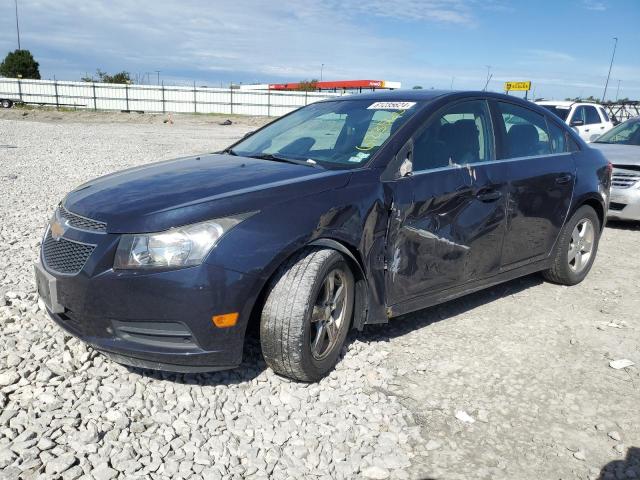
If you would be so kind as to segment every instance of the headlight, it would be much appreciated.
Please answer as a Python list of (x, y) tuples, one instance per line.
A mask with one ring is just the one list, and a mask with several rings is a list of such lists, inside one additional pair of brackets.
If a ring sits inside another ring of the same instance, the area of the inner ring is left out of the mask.
[(217, 243), (222, 236), (242, 221), (256, 212), (226, 217), (175, 228), (163, 232), (143, 234), (126, 234), (121, 237), (116, 253), (114, 265), (114, 269), (139, 269), (174, 268), (198, 265)]

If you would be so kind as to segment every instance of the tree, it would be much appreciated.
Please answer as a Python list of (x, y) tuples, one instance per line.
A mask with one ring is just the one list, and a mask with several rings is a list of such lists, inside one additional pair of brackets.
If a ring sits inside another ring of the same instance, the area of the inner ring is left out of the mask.
[(318, 79), (313, 79), (309, 81), (307, 80), (300, 81), (298, 85), (297, 90), (302, 91), (315, 91), (317, 88)]
[(86, 82), (107, 83), (128, 84), (134, 83), (131, 80), (129, 72), (123, 71), (111, 75), (106, 72), (104, 72), (99, 67), (96, 71), (97, 78), (87, 75), (80, 80)]
[(39, 64), (34, 58), (29, 50), (16, 50), (13, 52), (9, 52), (2, 63), (0, 65), (0, 76), (11, 77), (20, 77), (28, 79), (40, 79)]
[(411, 88), (415, 90), (419, 90), (423, 89), (423, 87), (419, 85), (416, 85)]

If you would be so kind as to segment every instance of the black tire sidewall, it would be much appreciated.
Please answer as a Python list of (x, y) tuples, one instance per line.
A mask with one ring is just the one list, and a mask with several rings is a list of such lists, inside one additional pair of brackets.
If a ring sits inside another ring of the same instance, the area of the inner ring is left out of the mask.
[[(600, 219), (594, 209), (586, 205), (579, 208), (574, 214), (566, 225), (559, 246), (558, 244), (560, 258), (561, 274), (568, 285), (574, 285), (583, 281), (591, 269), (595, 260), (598, 248), (601, 231)], [(584, 219), (589, 219), (593, 224), (595, 230), (594, 243), (588, 265), (580, 272), (575, 272), (569, 267), (568, 252), (569, 243), (571, 239), (571, 235), (576, 225)]]
[[(336, 364), (340, 355), (346, 337), (350, 327), (353, 311), (355, 288), (354, 278), (348, 264), (340, 253), (336, 252), (330, 255), (318, 271), (308, 299), (307, 309), (305, 314), (302, 350), (302, 368), (310, 378), (319, 379), (326, 375)], [(322, 287), (323, 282), (327, 274), (337, 268), (345, 273), (347, 280), (347, 294), (346, 315), (338, 333), (338, 339), (333, 351), (324, 359), (318, 360), (313, 357), (311, 350), (311, 317), (313, 310), (313, 306)]]

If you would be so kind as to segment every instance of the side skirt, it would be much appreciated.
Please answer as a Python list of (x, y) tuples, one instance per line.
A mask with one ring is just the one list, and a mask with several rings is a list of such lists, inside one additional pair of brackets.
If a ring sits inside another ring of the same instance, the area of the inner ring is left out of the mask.
[(545, 260), (530, 264), (522, 267), (498, 274), (494, 276), (468, 283), (461, 286), (451, 288), (435, 293), (430, 293), (387, 307), (387, 316), (390, 318), (413, 312), (455, 299), (499, 284), (540, 271), (544, 270), (550, 267), (550, 261), (546, 258)]

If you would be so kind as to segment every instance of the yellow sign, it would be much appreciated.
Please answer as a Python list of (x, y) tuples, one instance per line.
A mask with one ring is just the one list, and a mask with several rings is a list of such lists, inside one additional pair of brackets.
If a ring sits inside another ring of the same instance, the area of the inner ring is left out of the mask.
[(504, 86), (504, 90), (507, 91), (529, 91), (531, 88), (531, 81), (526, 81), (522, 82), (505, 82)]

